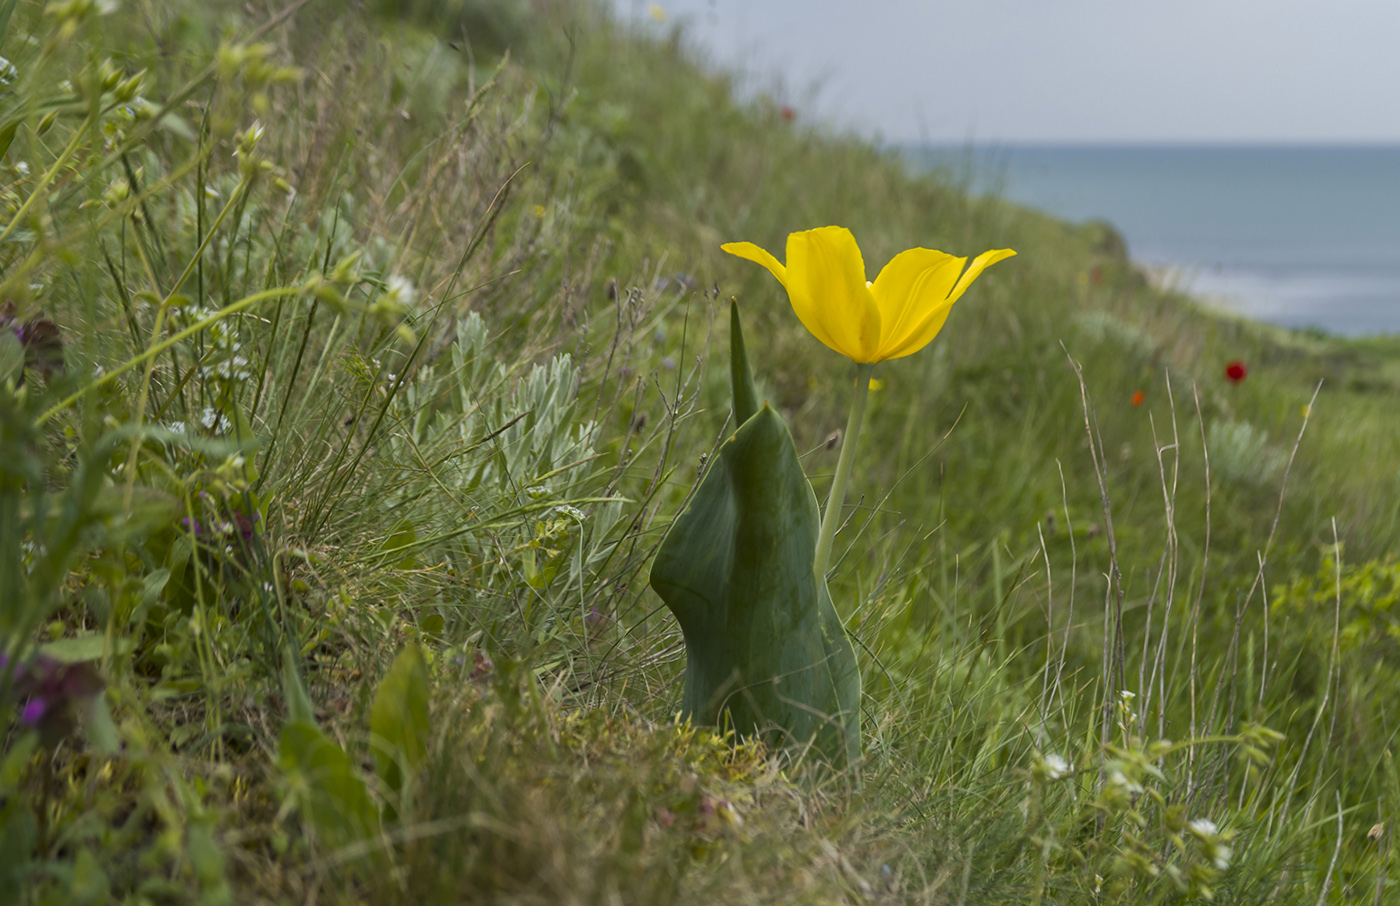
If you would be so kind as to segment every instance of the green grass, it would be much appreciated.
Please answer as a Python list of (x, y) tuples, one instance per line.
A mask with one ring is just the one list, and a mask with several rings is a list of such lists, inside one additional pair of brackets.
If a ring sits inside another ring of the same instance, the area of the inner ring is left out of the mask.
[[(0, 169), (0, 289), (19, 323), (46, 317), (63, 345), (61, 370), (9, 329), (0, 340), (0, 649), (19, 662), (39, 651), (84, 665), (53, 670), (105, 684), (95, 707), (58, 695), (36, 730), (19, 719), (34, 678), (0, 679), (0, 900), (25, 902), (909, 902), (914, 903), (1387, 902), (1396, 885), (1391, 825), (1400, 803), (1387, 704), (1399, 690), (1400, 344), (1282, 331), (1220, 315), (1148, 284), (1104, 225), (1069, 225), (994, 199), (969, 198), (951, 176), (913, 174), (896, 155), (780, 113), (781, 97), (739, 101), (733, 77), (701, 67), (680, 31), (626, 32), (589, 4), (418, 2), (396, 17), (315, 0), (291, 10), (259, 3), (133, 3), (107, 16), (17, 2), (0, 42), (16, 73), (0, 95), (0, 136), (15, 127)], [(929, 349), (879, 368), (830, 587), (863, 666), (865, 761), (856, 779), (674, 722), (684, 662), (678, 628), (645, 584), (650, 555), (727, 429), (726, 301), (739, 296), (761, 394), (786, 417), (820, 496), (833, 470), (851, 366), (804, 331), (767, 273), (718, 250), (738, 238), (779, 251), (788, 232), (831, 223), (853, 229), (872, 271), (907, 246), (1020, 252), (982, 276)], [(426, 730), (384, 730), (410, 686), (429, 703)], [(410, 643), (424, 650), (426, 686), (380, 681)], [(1251, 367), (1238, 386), (1222, 376), (1236, 357)]]

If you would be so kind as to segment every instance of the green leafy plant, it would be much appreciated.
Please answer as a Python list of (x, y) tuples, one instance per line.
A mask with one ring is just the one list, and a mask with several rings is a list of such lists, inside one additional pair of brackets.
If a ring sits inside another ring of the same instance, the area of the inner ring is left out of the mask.
[(735, 302), (731, 307), (731, 368), (734, 433), (720, 448), (693, 498), (669, 529), (652, 566), (650, 583), (676, 616), (685, 635), (687, 662), (682, 712), (698, 723), (728, 725), (743, 736), (758, 735), (779, 745), (810, 745), (836, 765), (854, 765), (860, 760), (860, 675), (852, 647), (822, 578), (813, 568), (819, 524), (817, 501), (783, 421), (768, 404), (758, 405)]
[(411, 643), (403, 648), (376, 690), (370, 716), (371, 744), (377, 774), (390, 793), (402, 801), (411, 797), (411, 779), (424, 762), (429, 742), (429, 685), (426, 665), (420, 647)]

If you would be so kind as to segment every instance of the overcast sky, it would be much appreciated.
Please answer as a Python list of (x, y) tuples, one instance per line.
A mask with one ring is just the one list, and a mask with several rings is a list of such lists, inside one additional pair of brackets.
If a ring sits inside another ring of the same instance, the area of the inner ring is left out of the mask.
[(760, 86), (778, 74), (786, 86), (786, 99), (808, 104), (801, 112), (893, 141), (973, 142), (980, 145), (1020, 141), (1253, 141), (1368, 142), (1400, 140), (1400, 0), (661, 0), (669, 21), (658, 25), (648, 16), (649, 0), (612, 0), (624, 17), (635, 16), (648, 28), (664, 31), (680, 21), (714, 61), (750, 72)]

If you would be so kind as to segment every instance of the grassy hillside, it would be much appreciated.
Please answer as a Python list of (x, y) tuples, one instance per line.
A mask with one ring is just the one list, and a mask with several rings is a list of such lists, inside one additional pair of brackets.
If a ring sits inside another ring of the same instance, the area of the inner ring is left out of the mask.
[[(1109, 226), (1069, 225), (907, 169), (897, 156), (784, 112), (782, 97), (739, 100), (732, 77), (705, 69), (674, 26), (625, 29), (585, 2), (129, 3), (114, 11), (79, 1), (0, 4), (0, 145), (0, 322), (0, 650), (14, 670), (0, 673), (0, 902), (909, 902), (913, 903), (1386, 902), (1396, 890), (1391, 821), (1400, 808), (1388, 704), (1399, 690), (1400, 344), (1292, 333), (1218, 315), (1149, 285)], [(780, 252), (786, 233), (835, 222), (854, 230), (872, 272), (905, 247), (1019, 250), (978, 280), (929, 349), (879, 367), (830, 586), (864, 671), (865, 761), (853, 777), (675, 722), (685, 658), (677, 625), (645, 583), (650, 556), (728, 429), (727, 301), (739, 298), (761, 392), (787, 419), (820, 498), (835, 466), (851, 364), (805, 332), (769, 274), (718, 249), (741, 238)], [(1242, 383), (1224, 378), (1234, 359), (1250, 365)]]

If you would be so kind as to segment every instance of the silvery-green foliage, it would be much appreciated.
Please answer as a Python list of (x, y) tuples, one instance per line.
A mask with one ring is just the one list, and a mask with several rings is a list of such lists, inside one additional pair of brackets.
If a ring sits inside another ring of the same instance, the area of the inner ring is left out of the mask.
[(1215, 419), (1207, 427), (1207, 447), (1212, 471), (1231, 481), (1252, 484), (1264, 484), (1278, 476), (1286, 463), (1286, 455), (1269, 444), (1268, 433), (1246, 422)]
[(418, 534), (442, 539), (430, 548), (459, 574), (479, 576), (487, 595), (509, 594), (523, 586), (531, 589), (527, 615), (541, 615), (541, 625), (553, 625), (556, 606), (579, 606), (615, 544), (611, 536), (621, 519), (623, 499), (605, 492), (593, 455), (594, 423), (579, 411), (580, 371), (569, 354), (562, 353), (541, 364), (511, 370), (493, 354), (489, 332), (480, 314), (473, 312), (455, 324), (455, 339), (436, 364), (421, 370), (416, 379), (400, 390), (397, 407), (404, 430), (392, 433), (388, 458), (395, 463), (429, 464), (424, 479), (399, 486), (397, 493), (431, 513), (431, 532), (420, 523)]
[(1155, 351), (1157, 343), (1143, 330), (1104, 311), (1091, 311), (1074, 316), (1074, 322), (1084, 336), (1095, 343), (1111, 343), (1121, 350), (1138, 355), (1149, 356)]

